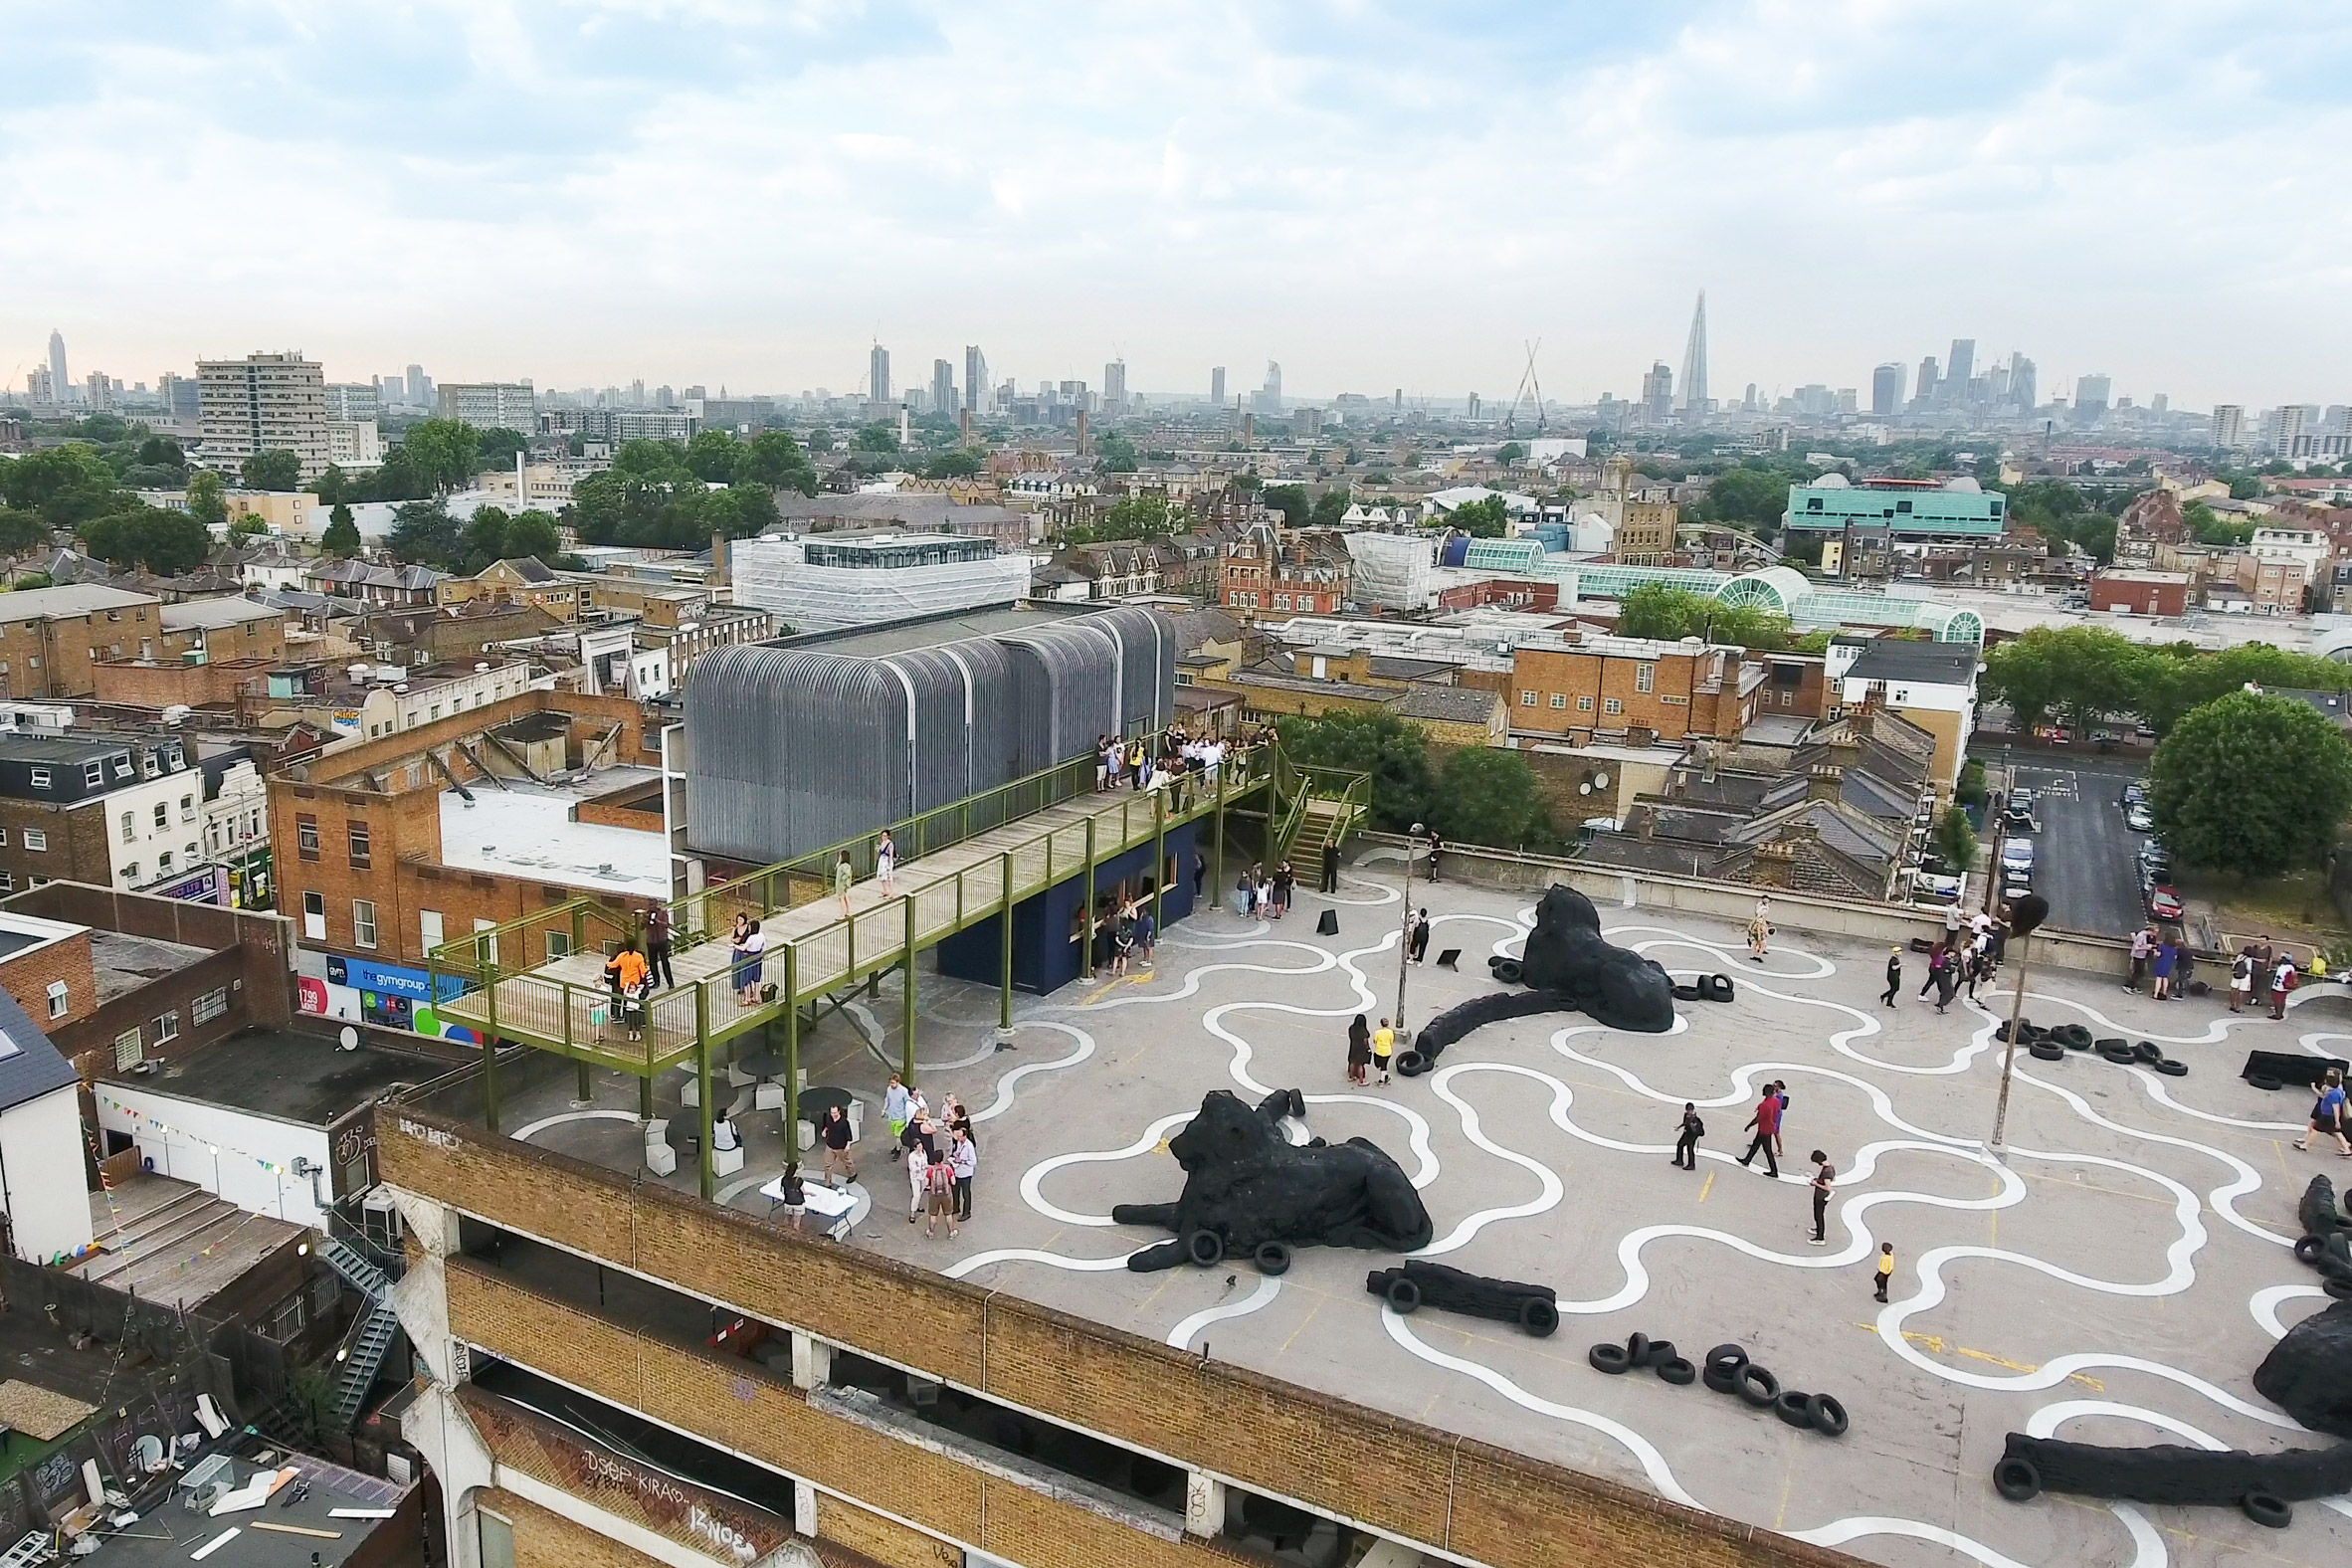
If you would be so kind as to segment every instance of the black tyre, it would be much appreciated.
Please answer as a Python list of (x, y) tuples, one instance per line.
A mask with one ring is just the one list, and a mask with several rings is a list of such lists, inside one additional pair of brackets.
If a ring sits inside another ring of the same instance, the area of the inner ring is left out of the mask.
[(1644, 1364), (1655, 1367), (1666, 1361), (1678, 1358), (1676, 1348), (1671, 1340), (1652, 1340), (1649, 1345)]
[(1534, 1337), (1547, 1337), (1557, 1330), (1560, 1320), (1560, 1314), (1554, 1301), (1540, 1296), (1527, 1296), (1522, 1299), (1517, 1314), (1520, 1327)]
[(1494, 978), (1506, 984), (1516, 984), (1522, 982), (1524, 971), (1522, 961), (1506, 958), (1495, 963), (1493, 970)]
[(2014, 1503), (2028, 1501), (2039, 1495), (2044, 1487), (2038, 1468), (2030, 1460), (2011, 1456), (1998, 1463), (1993, 1473), (1993, 1482), (1998, 1494)]
[(1225, 1254), (1225, 1239), (1217, 1232), (1206, 1229), (1195, 1229), (1185, 1239), (1186, 1255), (1192, 1263), (1201, 1268), (1210, 1268), (1223, 1261)]
[(1395, 1070), (1398, 1075), (1408, 1078), (1416, 1078), (1429, 1071), (1430, 1063), (1422, 1051), (1408, 1050), (1398, 1055), (1395, 1061)]
[(2064, 1041), (2053, 1041), (2064, 1049), (2074, 1051), (2089, 1051), (2094, 1049), (2093, 1045), (2089, 1042), (2078, 1039), (2069, 1039)]
[(1286, 1273), (1292, 1262), (1291, 1250), (1284, 1244), (1277, 1241), (1271, 1241), (1261, 1245), (1255, 1252), (1255, 1262), (1260, 1274), (1270, 1276), (1278, 1276)]
[(1834, 1397), (1824, 1394), (1815, 1394), (1809, 1403), (1809, 1418), (1815, 1430), (1826, 1437), (1833, 1439), (1843, 1437), (1849, 1429), (1849, 1416), (1843, 1404)]
[(1721, 1003), (1730, 1003), (1735, 997), (1735, 983), (1729, 975), (1715, 974), (1705, 977), (1701, 982), (1702, 993), (1710, 1000)]
[(2324, 1251), (2324, 1244), (2321, 1238), (2315, 1235), (2306, 1235), (2295, 1242), (2292, 1249), (2295, 1260), (2307, 1266), (2316, 1266)]
[(1623, 1346), (1611, 1342), (1595, 1343), (1588, 1351), (1588, 1362), (1595, 1370), (1612, 1375), (1622, 1374), (1628, 1370), (1631, 1364)]
[(1655, 1364), (1654, 1369), (1662, 1380), (1674, 1386), (1685, 1386), (1694, 1382), (1698, 1371), (1693, 1364), (1685, 1358), (1673, 1357)]
[(2282, 1081), (2274, 1076), (2266, 1074), (2254, 1074), (2248, 1077), (2247, 1081), (2257, 1090), (2276, 1091), (2282, 1087)]
[(1744, 1363), (1734, 1377), (1734, 1386), (1741, 1398), (1752, 1407), (1762, 1409), (1776, 1404), (1781, 1392), (1778, 1380), (1769, 1370), (1753, 1362)]
[(2145, 1065), (2153, 1066), (2164, 1061), (2162, 1049), (2151, 1041), (2140, 1041), (2132, 1048), (2132, 1052), (2137, 1061)]
[(1671, 988), (1672, 995), (1676, 1000), (1693, 1001), (1702, 999), (1699, 989), (1695, 984), (1675, 983)]
[(1793, 1390), (1782, 1390), (1773, 1403), (1774, 1411), (1785, 1424), (1806, 1429), (1811, 1426), (1811, 1395)]
[(2188, 1076), (2190, 1070), (2187, 1064), (2175, 1059), (2162, 1059), (2153, 1064), (2154, 1070), (2160, 1075), (2172, 1078), (2179, 1078)]
[(1638, 1367), (1649, 1365), (1649, 1353), (1651, 1341), (1647, 1335), (1638, 1331), (1629, 1335), (1625, 1347), (1631, 1365)]
[(2137, 1060), (2130, 1048), (2128, 1046), (2115, 1049), (2102, 1050), (2097, 1054), (2104, 1060), (2116, 1065), (2134, 1065)]
[(2122, 1038), (2099, 1038), (2092, 1043), (2095, 1049), (2103, 1051), (2113, 1047), (2128, 1048), (2129, 1043)]
[(2340, 1276), (2330, 1276), (2322, 1280), (2322, 1288), (2326, 1295), (2335, 1300), (2352, 1300), (2352, 1279)]
[(2292, 1506), (2272, 1493), (2254, 1491), (2246, 1494), (2242, 1499), (2242, 1508), (2251, 1520), (2264, 1527), (2278, 1529), (2286, 1527), (2292, 1520)]
[(1388, 1305), (1400, 1314), (1412, 1314), (1422, 1303), (1422, 1293), (1418, 1283), (1400, 1274), (1397, 1277), (1393, 1278), (1386, 1289), (1385, 1296)]
[(1298, 1088), (1294, 1087), (1288, 1090), (1288, 1100), (1287, 1113), (1290, 1118), (1303, 1119), (1306, 1113), (1306, 1107), (1302, 1091)]
[(2063, 1061), (2066, 1054), (2062, 1047), (2047, 1042), (2036, 1042), (2029, 1046), (2029, 1052), (2033, 1059), (2050, 1062)]
[(2088, 1029), (2080, 1024), (2065, 1024), (2058, 1027), (2051, 1031), (2051, 1038), (2058, 1040), (2062, 1044), (2070, 1044), (2078, 1041), (2084, 1046), (2092, 1044), (2092, 1038)]

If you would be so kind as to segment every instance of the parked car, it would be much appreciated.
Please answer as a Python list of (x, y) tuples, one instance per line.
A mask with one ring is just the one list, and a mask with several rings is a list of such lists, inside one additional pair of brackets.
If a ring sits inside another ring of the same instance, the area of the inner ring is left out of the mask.
[(2070, 733), (2064, 726), (2048, 724), (2035, 727), (2034, 734), (2035, 738), (2051, 745), (2066, 745), (2070, 743), (2071, 737)]
[(2127, 808), (2131, 806), (2146, 803), (2147, 791), (2144, 780), (2134, 779), (2126, 784), (2121, 795), (2121, 805)]
[(2125, 812), (2127, 825), (2133, 832), (2144, 833), (2152, 832), (2154, 828), (2154, 818), (2144, 803), (2134, 803), (2127, 807)]
[(2030, 873), (2018, 871), (2004, 871), (2001, 889), (2003, 898), (2010, 899), (2021, 897), (2032, 891), (2032, 882)]
[(2021, 786), (2010, 791), (2008, 803), (2013, 806), (2031, 807), (2038, 799), (2037, 791), (2029, 787)]
[(1942, 902), (1953, 902), (1960, 899), (1965, 880), (1952, 870), (1940, 857), (1929, 855), (1910, 874), (1911, 895), (1916, 899), (1929, 899)]
[(2012, 838), (2004, 842), (2002, 853), (2002, 868), (2004, 872), (2013, 871), (2032, 872), (2036, 858), (2036, 843), (2030, 838)]
[(2003, 824), (2009, 834), (2033, 834), (2041, 832), (2041, 826), (2027, 806), (2013, 804), (2004, 811)]
[(2182, 902), (2174, 890), (2168, 885), (2159, 884), (2149, 892), (2148, 906), (2151, 916), (2159, 920), (2178, 921), (2183, 917), (2184, 909)]

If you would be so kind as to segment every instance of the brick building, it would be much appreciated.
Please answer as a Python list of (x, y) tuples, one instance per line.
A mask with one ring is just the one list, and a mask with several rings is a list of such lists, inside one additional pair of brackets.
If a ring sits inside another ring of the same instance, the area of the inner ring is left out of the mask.
[(69, 731), (0, 735), (0, 893), (61, 880), (127, 888), (194, 868), (202, 861), (200, 814), (201, 783), (177, 733), (148, 735)]
[(240, 596), (228, 595), (163, 605), (160, 611), (161, 658), (198, 664), (215, 660), (283, 660), (286, 655), (286, 614), (282, 609)]
[(90, 696), (96, 690), (92, 667), (101, 659), (154, 657), (162, 636), (159, 598), (94, 584), (70, 585), (10, 593), (0, 608), (0, 697), (53, 698)]
[(1622, 519), (1617, 523), (1612, 543), (1612, 557), (1621, 564), (1654, 565), (1667, 562), (1675, 550), (1679, 508), (1672, 500), (1629, 499), (1624, 503)]
[(2179, 616), (2187, 613), (2192, 581), (2187, 573), (2116, 569), (2094, 573), (2089, 585), (2089, 601), (2091, 610), (2157, 616)]
[(1285, 618), (1293, 614), (1337, 614), (1347, 600), (1351, 562), (1342, 537), (1333, 530), (1287, 530), (1263, 521), (1230, 543), (1223, 552), (1220, 603), (1247, 621), (1266, 616)]
[(1569, 633), (1555, 643), (1521, 645), (1514, 653), (1509, 725), (1514, 733), (1557, 738), (1677, 742), (1693, 738), (1737, 740), (1757, 711), (1766, 670), (1737, 647), (1694, 647), (1688, 644)]

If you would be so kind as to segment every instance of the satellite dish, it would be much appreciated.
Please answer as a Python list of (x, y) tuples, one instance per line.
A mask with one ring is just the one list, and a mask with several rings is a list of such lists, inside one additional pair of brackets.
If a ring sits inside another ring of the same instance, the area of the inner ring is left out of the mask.
[(1579, 783), (1578, 790), (1580, 795), (1590, 795), (1593, 790), (1593, 782), (1589, 780)]
[(340, 1049), (347, 1051), (357, 1050), (359, 1042), (358, 1032), (352, 1027), (347, 1025), (340, 1030), (338, 1038)]
[(1610, 778), (1606, 770), (1601, 770), (1594, 773), (1591, 781), (1594, 787), (1604, 789), (1609, 788)]

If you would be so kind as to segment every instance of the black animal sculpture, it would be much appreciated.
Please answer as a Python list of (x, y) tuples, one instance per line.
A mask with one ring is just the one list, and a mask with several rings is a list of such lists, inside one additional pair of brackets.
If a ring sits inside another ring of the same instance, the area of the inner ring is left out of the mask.
[(1582, 1011), (1608, 1027), (1635, 1032), (1664, 1033), (1674, 1027), (1672, 982), (1663, 966), (1605, 940), (1597, 910), (1588, 897), (1572, 888), (1554, 885), (1543, 894), (1519, 967), (1528, 992), (1503, 992), (1469, 1001), (1432, 1020), (1414, 1040), (1413, 1049), (1398, 1060), (1398, 1071), (1410, 1077), (1429, 1071), (1440, 1053), (1477, 1027), (1500, 1019), (1554, 1011)]
[(2252, 1377), (2255, 1389), (2309, 1429), (2352, 1439), (2352, 1302), (2339, 1300), (2294, 1324), (2270, 1351)]
[(1287, 1245), (1341, 1246), (1407, 1253), (1428, 1245), (1434, 1234), (1433, 1222), (1406, 1174), (1386, 1152), (1360, 1136), (1341, 1144), (1292, 1145), (1282, 1134), (1281, 1120), (1304, 1114), (1303, 1098), (1296, 1088), (1275, 1091), (1252, 1110), (1227, 1089), (1208, 1092), (1194, 1118), (1170, 1140), (1169, 1149), (1187, 1174), (1183, 1194), (1175, 1203), (1116, 1205), (1111, 1212), (1115, 1224), (1165, 1227), (1176, 1239), (1140, 1250), (1126, 1261), (1128, 1269), (1148, 1273), (1188, 1262), (1210, 1267), (1231, 1253), (1255, 1257), (1272, 1274), (1288, 1267)]

